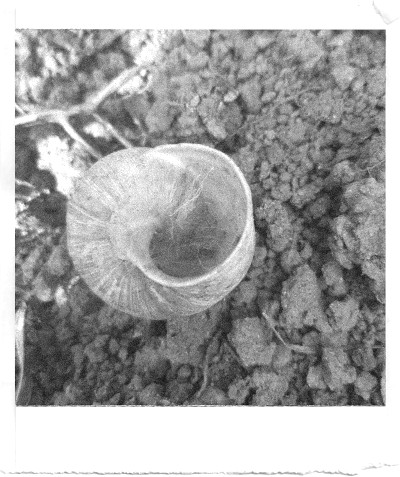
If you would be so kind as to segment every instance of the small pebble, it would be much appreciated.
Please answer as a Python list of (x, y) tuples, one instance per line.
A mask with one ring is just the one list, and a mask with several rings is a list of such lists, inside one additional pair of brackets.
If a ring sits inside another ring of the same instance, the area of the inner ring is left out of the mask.
[(179, 369), (177, 373), (177, 380), (180, 382), (184, 382), (189, 380), (192, 374), (192, 371), (190, 366), (188, 365), (182, 365)]
[(348, 65), (339, 65), (332, 70), (332, 74), (336, 82), (340, 89), (345, 90), (348, 88), (355, 77), (357, 73), (357, 69)]
[(230, 403), (230, 400), (227, 396), (222, 390), (216, 387), (208, 387), (203, 393), (200, 398), (201, 404), (208, 405), (226, 405)]

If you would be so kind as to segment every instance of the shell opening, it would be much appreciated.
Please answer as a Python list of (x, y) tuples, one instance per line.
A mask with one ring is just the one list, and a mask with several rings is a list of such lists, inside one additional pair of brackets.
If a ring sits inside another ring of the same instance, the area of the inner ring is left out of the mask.
[(184, 203), (165, 217), (161, 224), (155, 231), (150, 242), (150, 255), (156, 267), (167, 275), (179, 278), (190, 278), (203, 275), (211, 270), (225, 258), (226, 252), (228, 231), (226, 225), (217, 212), (217, 207), (216, 203), (200, 194), (193, 199), (189, 206)]

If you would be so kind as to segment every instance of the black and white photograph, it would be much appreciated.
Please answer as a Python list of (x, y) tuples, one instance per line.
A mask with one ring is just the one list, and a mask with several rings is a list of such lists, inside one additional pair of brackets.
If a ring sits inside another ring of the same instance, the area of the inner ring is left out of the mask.
[(385, 402), (385, 30), (322, 30), (24, 30), (16, 30), (16, 82), (15, 101), (17, 398), (18, 406), (383, 406)]
[(399, 423), (397, 288), (399, 264), (397, 227), (398, 127), (398, 17), (389, 0), (354, 0), (331, 2), (207, 2), (116, 2), (112, 5), (63, 3), (22, 5), (0, 16), (4, 79), (10, 79), (10, 89), (0, 88), (2, 109), (0, 147), (1, 260), (0, 343), (0, 473), (102, 475), (321, 475), (390, 475), (399, 465), (394, 433)]

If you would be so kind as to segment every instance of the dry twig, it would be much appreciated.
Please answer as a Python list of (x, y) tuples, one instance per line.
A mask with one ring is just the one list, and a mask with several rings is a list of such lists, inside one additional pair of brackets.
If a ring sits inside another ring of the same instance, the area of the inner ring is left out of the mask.
[(15, 108), (22, 115), (15, 118), (15, 126), (27, 126), (32, 125), (38, 122), (48, 122), (60, 124), (69, 135), (76, 141), (83, 145), (90, 154), (99, 160), (103, 155), (87, 142), (73, 127), (69, 121), (70, 116), (85, 114), (92, 114), (106, 129), (110, 131), (117, 140), (123, 145), (129, 149), (133, 145), (128, 141), (107, 121), (98, 115), (96, 111), (101, 104), (111, 95), (116, 92), (126, 83), (144, 69), (146, 65), (140, 66), (135, 66), (124, 71), (101, 90), (84, 103), (73, 106), (67, 109), (54, 109), (26, 114), (24, 110), (16, 102)]
[(135, 66), (124, 71), (90, 99), (84, 103), (77, 105), (75, 105), (67, 109), (53, 109), (24, 115), (16, 118), (15, 123), (16, 126), (25, 125), (30, 125), (42, 121), (59, 123), (61, 118), (67, 119), (71, 116), (83, 114), (91, 114), (95, 112), (98, 107), (102, 104), (107, 97), (114, 93), (129, 80), (140, 72), (145, 67), (141, 66)]
[(274, 321), (264, 312), (262, 314), (264, 318), (267, 322), (270, 327), (281, 343), (286, 347), (292, 350), (292, 351), (301, 353), (311, 355), (315, 354), (315, 350), (310, 347), (301, 345), (290, 344), (286, 343), (277, 330), (276, 330)]
[(109, 131), (121, 144), (127, 148), (131, 148), (134, 146), (128, 140), (124, 138), (118, 130), (108, 121), (96, 113), (93, 113), (93, 117), (102, 125), (103, 125), (105, 129)]
[(62, 126), (66, 133), (70, 135), (75, 141), (80, 143), (92, 156), (98, 159), (102, 159), (102, 154), (83, 139), (79, 133), (74, 129), (65, 116), (60, 116), (57, 122)]

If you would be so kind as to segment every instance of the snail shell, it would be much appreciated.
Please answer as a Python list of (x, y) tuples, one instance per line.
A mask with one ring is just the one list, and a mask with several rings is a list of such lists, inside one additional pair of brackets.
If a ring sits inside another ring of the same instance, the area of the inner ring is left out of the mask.
[(226, 296), (244, 277), (252, 261), (255, 239), (250, 188), (240, 170), (227, 155), (205, 146), (189, 144), (179, 144), (152, 148), (132, 148), (113, 153), (98, 161), (77, 182), (67, 209), (67, 236), (69, 251), (77, 270), (93, 291), (111, 306), (135, 316), (151, 319), (164, 319), (195, 314), (208, 308)]

